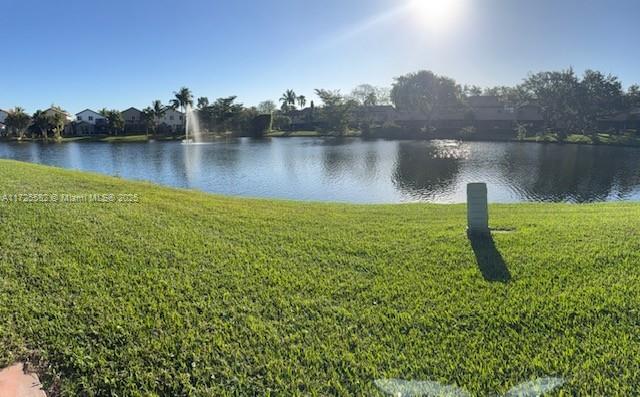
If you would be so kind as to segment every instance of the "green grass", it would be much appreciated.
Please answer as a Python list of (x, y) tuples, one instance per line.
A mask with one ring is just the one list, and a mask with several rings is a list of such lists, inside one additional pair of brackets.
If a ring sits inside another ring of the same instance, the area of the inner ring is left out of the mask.
[(491, 226), (515, 231), (495, 234), (495, 262), (501, 256), (511, 276), (508, 282), (487, 282), (465, 233), (465, 207), (460, 205), (342, 205), (228, 198), (11, 161), (0, 161), (0, 193), (90, 193), (139, 194), (139, 203), (0, 203), (0, 364), (27, 357), (40, 362), (40, 374), (62, 395), (375, 395), (374, 378), (398, 378), (456, 383), (475, 395), (488, 395), (540, 376), (565, 376), (568, 380), (560, 395), (634, 395), (640, 382), (640, 205), (627, 203), (587, 205), (524, 204), (490, 206)]

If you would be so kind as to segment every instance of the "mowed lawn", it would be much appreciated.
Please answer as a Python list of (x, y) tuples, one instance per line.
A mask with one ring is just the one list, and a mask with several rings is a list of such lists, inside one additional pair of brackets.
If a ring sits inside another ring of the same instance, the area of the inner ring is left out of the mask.
[(438, 381), (459, 386), (476, 396), (500, 393), (521, 382), (544, 376), (563, 376), (568, 382), (556, 395), (635, 395), (640, 389), (640, 204), (557, 205), (553, 204), (500, 205), (490, 206), (491, 226), (507, 232), (494, 233), (495, 252), (488, 259), (506, 266), (499, 281), (493, 281), (482, 258), (479, 264), (465, 232), (466, 214), (464, 205), (342, 205), (231, 198), (10, 161), (0, 161), (0, 195), (26, 193), (82, 194), (87, 193), (139, 194), (139, 203), (0, 203), (0, 365), (26, 358), (38, 363), (40, 375), (61, 395), (165, 396), (274, 395), (378, 395), (373, 380), (380, 378)]

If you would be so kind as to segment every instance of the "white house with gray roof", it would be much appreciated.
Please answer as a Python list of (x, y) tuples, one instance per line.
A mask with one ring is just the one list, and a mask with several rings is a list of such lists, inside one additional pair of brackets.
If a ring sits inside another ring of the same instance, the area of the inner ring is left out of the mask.
[(98, 120), (105, 120), (105, 117), (101, 115), (101, 114), (90, 109), (86, 109), (76, 114), (76, 120), (80, 122), (87, 122), (87, 123), (95, 125)]

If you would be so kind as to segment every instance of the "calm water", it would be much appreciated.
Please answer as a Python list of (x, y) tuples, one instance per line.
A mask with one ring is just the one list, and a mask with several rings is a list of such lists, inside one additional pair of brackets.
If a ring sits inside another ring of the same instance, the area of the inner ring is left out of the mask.
[(223, 194), (307, 200), (370, 203), (391, 203), (417, 201), (448, 203), (465, 201), (465, 185), (469, 182), (483, 181), (488, 183), (490, 200), (494, 202), (553, 201), (585, 202), (640, 199), (640, 149), (599, 146), (565, 145), (546, 145), (531, 143), (492, 143), (441, 141), (366, 141), (358, 139), (278, 138), (262, 141), (241, 139), (204, 145), (183, 145), (177, 142), (107, 144), (103, 143), (70, 143), (64, 144), (0, 143), (0, 157), (89, 171)]

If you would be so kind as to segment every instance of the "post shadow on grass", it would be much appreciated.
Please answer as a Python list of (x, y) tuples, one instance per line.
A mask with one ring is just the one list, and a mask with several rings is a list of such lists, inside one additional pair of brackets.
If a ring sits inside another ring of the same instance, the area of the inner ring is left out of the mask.
[(492, 236), (490, 232), (486, 233), (475, 233), (469, 232), (468, 237), (472, 248), (480, 271), (486, 281), (493, 282), (509, 282), (511, 279), (511, 275), (502, 256), (496, 247)]

